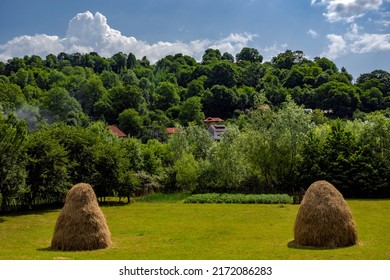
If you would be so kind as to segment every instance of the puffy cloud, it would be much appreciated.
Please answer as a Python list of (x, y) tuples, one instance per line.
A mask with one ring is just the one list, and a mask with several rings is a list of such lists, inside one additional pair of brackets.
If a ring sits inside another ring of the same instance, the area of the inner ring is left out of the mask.
[(326, 6), (326, 11), (324, 15), (329, 22), (336, 22), (340, 21), (353, 22), (357, 18), (361, 17), (369, 11), (378, 10), (381, 6), (385, 0), (311, 0), (311, 5), (321, 5)]
[(346, 53), (347, 51), (347, 44), (344, 39), (343, 36), (334, 34), (329, 34), (328, 33), (327, 38), (330, 42), (329, 47), (328, 45), (328, 50), (321, 55), (327, 57), (330, 59), (334, 59)]
[(106, 17), (98, 12), (94, 15), (88, 11), (86, 12), (77, 14), (69, 23), (65, 38), (41, 34), (33, 36), (23, 36), (17, 37), (0, 46), (0, 60), (4, 61), (12, 57), (18, 57), (35, 54), (43, 57), (51, 53), (56, 54), (60, 52), (74, 53), (75, 52), (86, 53), (94, 51), (103, 56), (109, 57), (116, 53), (121, 51), (125, 53), (133, 52), (137, 57), (147, 56), (152, 63), (169, 54), (182, 53), (200, 59), (202, 55), (207, 48), (217, 48), (222, 52), (237, 53), (251, 41), (256, 35), (247, 33), (241, 34), (231, 34), (225, 38), (214, 41), (205, 39), (203, 40), (195, 40), (188, 43), (180, 42), (159, 42), (151, 44), (133, 37), (124, 35), (119, 31), (112, 28), (108, 25)]
[(5, 44), (0, 46), (0, 60), (4, 61), (11, 57), (18, 56), (30, 55), (34, 54), (38, 55), (43, 56), (49, 53), (58, 53), (64, 51), (63, 41), (57, 36), (50, 36), (40, 34), (42, 35), (28, 36), (23, 36), (17, 37), (9, 41)]
[(322, 55), (331, 58), (329, 59), (334, 59), (345, 54), (349, 52), (359, 54), (372, 52), (385, 51), (390, 51), (390, 34), (377, 34), (361, 33), (362, 28), (361, 28), (355, 23), (351, 25), (350, 30), (343, 35), (330, 34), (326, 36), (330, 43), (327, 50)]
[(309, 29), (307, 32), (307, 33), (310, 37), (315, 38), (319, 37), (319, 36), (318, 32), (312, 29)]

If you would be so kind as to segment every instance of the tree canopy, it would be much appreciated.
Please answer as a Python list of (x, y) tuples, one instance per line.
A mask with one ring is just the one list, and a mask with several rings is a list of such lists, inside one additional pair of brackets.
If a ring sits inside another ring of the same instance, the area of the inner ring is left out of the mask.
[[(388, 161), (390, 148), (388, 139), (390, 110), (390, 73), (380, 69), (354, 77), (326, 57), (306, 58), (303, 52), (288, 50), (265, 62), (259, 49), (245, 47), (238, 54), (222, 53), (216, 49), (207, 49), (199, 62), (184, 54), (169, 55), (152, 64), (147, 57), (136, 58), (134, 54), (119, 52), (108, 58), (95, 53), (51, 54), (43, 58), (35, 55), (10, 59), (0, 64), (0, 202), (3, 211), (15, 204), (30, 207), (37, 203), (61, 200), (70, 185), (80, 182), (90, 182), (100, 198), (113, 195), (128, 197), (154, 191), (177, 192), (283, 192), (292, 193), (319, 178), (333, 179), (347, 197), (389, 197), (390, 170)], [(203, 122), (206, 117), (222, 118), (227, 129), (220, 142), (214, 141)], [(107, 125), (116, 125), (131, 138), (119, 139), (107, 129)], [(168, 127), (174, 134), (166, 133)]]

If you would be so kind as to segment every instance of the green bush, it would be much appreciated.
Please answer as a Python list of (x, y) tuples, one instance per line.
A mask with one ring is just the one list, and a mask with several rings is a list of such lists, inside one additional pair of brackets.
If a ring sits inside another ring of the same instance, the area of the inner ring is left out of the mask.
[(251, 194), (247, 195), (241, 194), (229, 194), (225, 193), (221, 194), (217, 193), (209, 193), (205, 194), (197, 194), (189, 196), (185, 199), (184, 203), (217, 203), (252, 204), (287, 204), (292, 202), (292, 197), (286, 194)]

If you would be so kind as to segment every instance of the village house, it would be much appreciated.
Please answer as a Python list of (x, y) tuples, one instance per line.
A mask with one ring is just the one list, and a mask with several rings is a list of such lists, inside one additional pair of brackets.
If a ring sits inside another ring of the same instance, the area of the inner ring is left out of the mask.
[(174, 134), (176, 132), (176, 128), (174, 127), (167, 127), (165, 130), (165, 131), (168, 136)]
[(203, 121), (205, 125), (209, 126), (208, 127), (208, 131), (212, 136), (214, 140), (219, 141), (221, 140), (222, 135), (227, 129), (228, 128), (224, 125), (220, 123), (224, 122), (224, 120), (220, 118), (216, 117), (208, 117)]
[(121, 130), (115, 125), (108, 125), (107, 127), (109, 131), (110, 131), (119, 138), (127, 138), (128, 136)]
[(220, 141), (223, 133), (226, 132), (227, 128), (225, 125), (210, 125), (208, 129), (208, 131), (212, 136), (214, 140), (219, 141)]
[(216, 117), (209, 117), (207, 118), (203, 121), (205, 125), (209, 126), (213, 124), (217, 124), (223, 122), (224, 122), (224, 120), (220, 118)]

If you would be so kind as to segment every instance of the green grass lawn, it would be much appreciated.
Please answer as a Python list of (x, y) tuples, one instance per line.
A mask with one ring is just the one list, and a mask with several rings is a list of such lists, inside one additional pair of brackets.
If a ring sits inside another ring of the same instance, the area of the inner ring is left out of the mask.
[(227, 260), (270, 259), (274, 260), (299, 259), (390, 259), (390, 200), (348, 200), (356, 222), (359, 235), (359, 244), (352, 247), (330, 250), (297, 249), (288, 247), (288, 243), (293, 240), (293, 226), (299, 205), (244, 205), (222, 204), (190, 204), (159, 202), (138, 202), (123, 206), (106, 206), (102, 207), (112, 234), (113, 246), (108, 249), (92, 251), (73, 252), (51, 251), (49, 247), (59, 210), (0, 216), (0, 259), (103, 259), (125, 259), (148, 260), (152, 259), (183, 260)]

